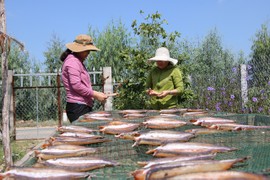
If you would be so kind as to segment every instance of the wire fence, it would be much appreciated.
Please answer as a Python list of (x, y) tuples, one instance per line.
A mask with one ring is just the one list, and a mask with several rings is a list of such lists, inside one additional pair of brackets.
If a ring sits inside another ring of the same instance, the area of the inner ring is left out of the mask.
[[(214, 75), (205, 75), (193, 73), (191, 77), (191, 86), (192, 90), (197, 96), (190, 104), (195, 108), (224, 112), (241, 113), (250, 113), (269, 114), (270, 110), (270, 104), (269, 100), (270, 90), (270, 83), (268, 81), (263, 85), (256, 87), (254, 85), (254, 79), (250, 77), (252, 74), (248, 65), (241, 65), (230, 69), (226, 74), (222, 73)], [(14, 94), (15, 118), (16, 121), (25, 121), (32, 120), (37, 122), (51, 120), (58, 120), (65, 107), (65, 91), (62, 83), (57, 85), (57, 77), (60, 75), (56, 73), (38, 73), (34, 74), (14, 74), (13, 81)], [(90, 73), (91, 77), (94, 90), (102, 91), (102, 71), (93, 71)], [(102, 110), (102, 106), (98, 103), (94, 103), (94, 110)]]

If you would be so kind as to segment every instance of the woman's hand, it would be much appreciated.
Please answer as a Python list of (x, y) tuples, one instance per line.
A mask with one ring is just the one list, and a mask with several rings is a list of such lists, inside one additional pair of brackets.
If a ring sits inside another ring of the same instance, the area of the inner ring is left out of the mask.
[(149, 89), (146, 91), (148, 95), (153, 96), (158, 96), (159, 93), (151, 89)]
[(167, 90), (163, 91), (156, 96), (162, 98), (168, 96), (166, 95), (171, 95), (171, 91)]
[(99, 101), (104, 104), (106, 101), (108, 97), (107, 95), (101, 92), (94, 91), (93, 96), (93, 98)]

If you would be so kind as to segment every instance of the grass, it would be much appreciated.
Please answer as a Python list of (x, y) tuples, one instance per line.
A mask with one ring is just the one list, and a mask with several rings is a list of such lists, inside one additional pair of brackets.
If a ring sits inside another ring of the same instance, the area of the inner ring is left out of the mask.
[[(11, 141), (11, 144), (12, 158), (15, 165), (15, 162), (20, 160), (29, 152), (35, 147), (39, 144), (45, 140), (39, 139), (40, 140), (33, 139), (29, 139), (31, 140), (21, 140)], [(30, 121), (16, 121), (16, 126), (17, 128), (26, 127), (37, 127), (37, 126), (41, 127), (56, 126), (58, 125), (58, 121), (52, 121), (54, 120), (46, 121), (38, 122), (38, 123), (32, 120), (28, 120)], [(2, 173), (4, 166), (4, 157), (3, 146), (1, 141), (0, 139), (1, 144), (0, 145), (0, 170)]]
[[(43, 141), (44, 140), (18, 140), (16, 141), (12, 141), (11, 144), (11, 148), (13, 161), (14, 163), (19, 160), (23, 158), (26, 154)], [(0, 170), (3, 171), (4, 165), (4, 159), (3, 146), (1, 142), (0, 149)]]

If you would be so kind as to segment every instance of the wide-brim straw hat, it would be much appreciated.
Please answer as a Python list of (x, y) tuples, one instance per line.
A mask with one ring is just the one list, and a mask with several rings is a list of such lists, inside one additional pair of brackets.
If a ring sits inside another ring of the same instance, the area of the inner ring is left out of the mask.
[(155, 57), (148, 59), (148, 61), (168, 61), (170, 62), (174, 65), (176, 65), (178, 61), (179, 60), (170, 57), (170, 54), (168, 49), (164, 47), (160, 47), (162, 48), (159, 48), (156, 50)]
[(97, 48), (93, 43), (93, 42), (92, 38), (88, 35), (80, 34), (82, 35), (78, 35), (75, 40), (71, 43), (67, 43), (66, 46), (67, 48), (73, 52), (81, 52), (90, 50), (91, 51), (99, 51), (101, 50)]

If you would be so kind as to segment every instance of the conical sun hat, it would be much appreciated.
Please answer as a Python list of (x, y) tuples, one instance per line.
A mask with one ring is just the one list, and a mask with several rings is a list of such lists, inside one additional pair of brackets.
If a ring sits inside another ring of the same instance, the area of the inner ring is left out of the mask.
[(78, 35), (75, 40), (71, 43), (67, 43), (66, 46), (67, 48), (73, 52), (81, 52), (89, 50), (92, 51), (99, 51), (101, 50), (97, 48), (93, 43), (93, 42), (92, 38), (88, 35), (80, 34), (82, 35)]
[(155, 57), (148, 59), (148, 61), (168, 61), (172, 63), (174, 65), (176, 65), (178, 61), (177, 59), (174, 59), (170, 57), (170, 54), (168, 49), (164, 47), (160, 47), (162, 48), (159, 48), (156, 50)]

